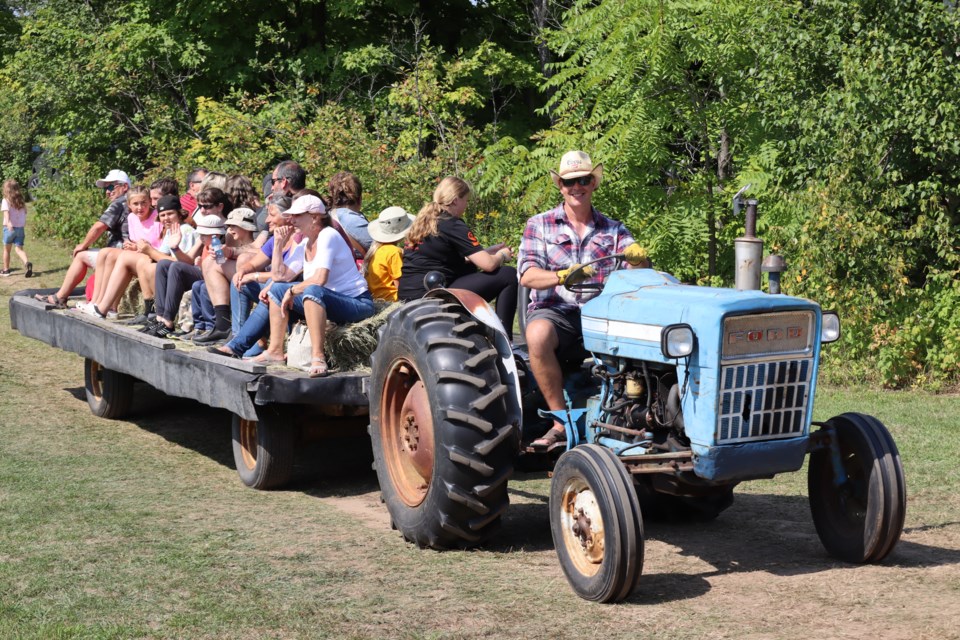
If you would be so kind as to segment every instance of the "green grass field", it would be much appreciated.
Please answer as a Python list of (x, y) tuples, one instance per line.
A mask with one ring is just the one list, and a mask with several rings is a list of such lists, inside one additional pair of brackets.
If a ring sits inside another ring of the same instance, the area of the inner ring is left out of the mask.
[(10, 329), (7, 299), (18, 288), (58, 285), (67, 261), (64, 248), (28, 239), (27, 249), (41, 277), (26, 282), (17, 271), (0, 286), (0, 638), (809, 638), (960, 638), (960, 397), (862, 389), (820, 390), (816, 419), (851, 410), (874, 414), (889, 426), (901, 450), (909, 491), (906, 532), (894, 554), (882, 565), (855, 567), (833, 561), (821, 548), (809, 516), (804, 472), (741, 485), (734, 506), (706, 526), (647, 523), (646, 567), (637, 592), (621, 606), (594, 605), (578, 599), (568, 587), (553, 552), (546, 501), (550, 480), (543, 474), (519, 475), (511, 484), (511, 505), (500, 533), (482, 550), (441, 553), (416, 549), (391, 530), (378, 494), (365, 436), (315, 443), (301, 451), (295, 483), (284, 491), (258, 492), (243, 487), (232, 466), (228, 415), (139, 386), (131, 418), (112, 422), (92, 416), (84, 400), (81, 358), (22, 337)]

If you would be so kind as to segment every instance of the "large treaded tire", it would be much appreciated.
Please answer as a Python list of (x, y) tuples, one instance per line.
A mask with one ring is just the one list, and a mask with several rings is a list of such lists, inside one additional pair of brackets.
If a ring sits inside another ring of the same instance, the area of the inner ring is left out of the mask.
[(829, 447), (811, 453), (808, 471), (808, 485), (810, 508), (818, 534), (828, 553), (850, 563), (878, 563), (892, 551), (901, 536), (906, 512), (906, 487), (900, 455), (892, 437), (884, 425), (874, 417), (856, 413), (846, 413), (827, 420), (827, 427), (834, 431), (846, 477), (844, 483), (838, 487), (834, 480), (834, 468)]
[(560, 564), (572, 588), (581, 598), (602, 603), (622, 601), (632, 593), (641, 575), (644, 557), (644, 535), (641, 511), (631, 477), (614, 453), (605, 447), (589, 444), (576, 447), (562, 454), (555, 467), (551, 485), (549, 505), (551, 532)]
[(281, 409), (270, 405), (258, 408), (258, 421), (246, 420), (234, 414), (232, 422), (232, 445), (236, 469), (241, 480), (248, 487), (262, 490), (279, 488), (288, 483), (293, 474), (296, 432)]
[(519, 425), (508, 423), (508, 388), (503, 382), (500, 361), (487, 327), (474, 319), (458, 304), (433, 299), (423, 299), (406, 304), (388, 318), (372, 360), (370, 383), (370, 433), (378, 481), (393, 524), (407, 540), (420, 546), (438, 549), (472, 547), (486, 540), (497, 528), (508, 503), (507, 485), (519, 452)]
[(105, 368), (93, 359), (85, 358), (84, 363), (85, 392), (88, 404), (93, 414), (102, 418), (115, 419), (120, 418), (128, 413), (132, 403), (134, 378), (126, 374)]

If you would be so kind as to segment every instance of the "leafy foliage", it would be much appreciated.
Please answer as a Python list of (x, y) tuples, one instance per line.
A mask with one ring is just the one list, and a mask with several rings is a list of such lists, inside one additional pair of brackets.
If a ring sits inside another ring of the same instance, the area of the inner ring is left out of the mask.
[(945, 388), (959, 383), (957, 315), (960, 205), (960, 19), (955, 3), (863, 0), (779, 0), (765, 4), (740, 0), (532, 0), (441, 0), (300, 0), (293, 2), (198, 0), (24, 0), (0, 4), (0, 110), (0, 175), (26, 181), (38, 151), (62, 176), (36, 190), (38, 220), (45, 232), (75, 239), (104, 206), (89, 185), (111, 167), (144, 176), (179, 175), (199, 165), (260, 177), (282, 158), (296, 158), (309, 169), (309, 186), (323, 191), (326, 176), (348, 168), (363, 179), (367, 215), (396, 203), (416, 212), (444, 174), (461, 174), (474, 182), (479, 196), (466, 218), (483, 242), (518, 241), (526, 218), (560, 201), (548, 174), (564, 151), (581, 147), (605, 166), (605, 179), (594, 200), (600, 210), (624, 221), (651, 252), (656, 265), (690, 282), (729, 284), (733, 273), (732, 241), (744, 232), (729, 198), (745, 184), (760, 202), (759, 232), (790, 264), (783, 288), (841, 311), (845, 323), (842, 342), (828, 351), (824, 370), (829, 378)]

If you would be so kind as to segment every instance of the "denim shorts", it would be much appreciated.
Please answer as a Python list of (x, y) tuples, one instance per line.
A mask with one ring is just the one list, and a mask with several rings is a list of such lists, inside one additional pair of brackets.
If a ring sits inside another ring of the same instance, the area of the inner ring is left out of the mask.
[(15, 227), (11, 230), (5, 226), (3, 229), (3, 244), (7, 245), (14, 244), (23, 248), (25, 237), (25, 231), (24, 227)]

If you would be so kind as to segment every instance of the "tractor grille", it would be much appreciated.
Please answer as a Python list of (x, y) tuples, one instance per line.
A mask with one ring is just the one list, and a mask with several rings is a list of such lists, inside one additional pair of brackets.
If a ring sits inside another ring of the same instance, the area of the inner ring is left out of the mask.
[(812, 358), (779, 361), (736, 364), (721, 368), (719, 413), (716, 438), (717, 444), (756, 441), (801, 436), (805, 431), (807, 403), (812, 372)]

